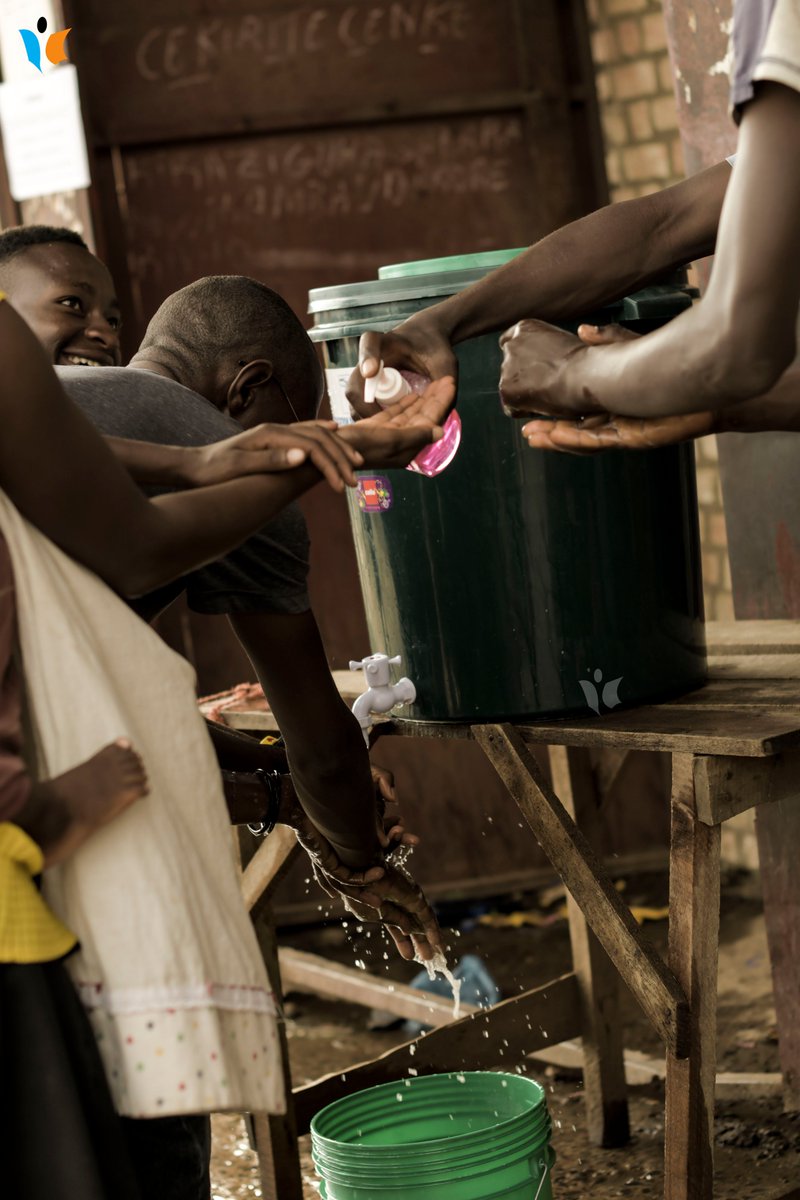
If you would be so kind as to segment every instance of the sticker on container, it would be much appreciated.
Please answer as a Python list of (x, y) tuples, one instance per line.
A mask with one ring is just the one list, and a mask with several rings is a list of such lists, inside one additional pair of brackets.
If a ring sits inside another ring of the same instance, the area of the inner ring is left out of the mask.
[(386, 478), (381, 476), (372, 476), (368, 477), (360, 476), (356, 492), (356, 498), (360, 509), (367, 513), (375, 513), (379, 514), (386, 511), (392, 507), (393, 499), (393, 493), (390, 481)]
[(340, 426), (353, 423), (353, 417), (351, 407), (346, 395), (346, 387), (353, 369), (352, 367), (337, 367), (325, 369), (326, 382), (332, 417)]

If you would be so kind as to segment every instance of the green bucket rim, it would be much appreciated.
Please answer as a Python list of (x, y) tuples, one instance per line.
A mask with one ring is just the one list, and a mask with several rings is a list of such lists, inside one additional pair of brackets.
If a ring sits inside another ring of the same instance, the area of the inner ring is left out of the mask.
[[(541, 1084), (529, 1077), (502, 1072), (478, 1071), (459, 1071), (416, 1077), (410, 1082), (409, 1091), (435, 1087), (441, 1088), (445, 1082), (454, 1081), (475, 1084), (479, 1081), (496, 1081), (515, 1090), (532, 1089), (537, 1098), (523, 1111), (487, 1127), (495, 1136), (505, 1127), (538, 1110), (547, 1110), (546, 1094)], [(357, 1142), (346, 1142), (339, 1138), (333, 1138), (320, 1131), (320, 1125), (338, 1109), (343, 1109), (355, 1101), (370, 1106), (370, 1097), (380, 1093), (387, 1095), (391, 1092), (396, 1095), (399, 1085), (396, 1081), (372, 1087), (334, 1101), (315, 1114), (310, 1126), (313, 1147), (319, 1144), (322, 1149), (329, 1144), (336, 1147), (347, 1146), (354, 1155), (366, 1153), (379, 1157), (383, 1151), (396, 1152), (397, 1146), (364, 1145)], [(474, 1130), (445, 1139), (439, 1138), (415, 1141), (406, 1145), (424, 1149), (445, 1140), (455, 1152), (462, 1143), (473, 1140), (485, 1130)], [(402, 1080), (401, 1084), (405, 1086), (408, 1081)]]

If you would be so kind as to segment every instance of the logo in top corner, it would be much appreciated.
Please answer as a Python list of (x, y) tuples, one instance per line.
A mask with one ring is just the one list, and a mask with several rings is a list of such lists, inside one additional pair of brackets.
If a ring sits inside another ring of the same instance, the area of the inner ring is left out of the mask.
[(46, 58), (54, 67), (68, 60), (65, 46), (66, 38), (71, 31), (71, 27), (50, 34), (43, 43), (43, 38), (47, 31), (47, 19), (43, 16), (37, 21), (36, 30), (24, 29), (19, 30), (29, 63), (42, 73), (42, 47)]

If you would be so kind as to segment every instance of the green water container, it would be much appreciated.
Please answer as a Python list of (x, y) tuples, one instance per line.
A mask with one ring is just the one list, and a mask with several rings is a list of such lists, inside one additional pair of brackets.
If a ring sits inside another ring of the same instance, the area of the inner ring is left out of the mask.
[(324, 1200), (480, 1200), (552, 1200), (552, 1169), (556, 1158), (550, 1143), (551, 1124), (543, 1088), (534, 1080), (506, 1073), (468, 1071), (411, 1078), (371, 1088), (334, 1102), (316, 1115), (311, 1124), (312, 1155)]
[[(348, 500), (372, 652), (402, 656), (401, 672), (416, 684), (416, 703), (398, 711), (408, 720), (465, 721), (587, 715), (665, 698), (701, 685), (706, 675), (699, 536), (693, 446), (688, 444), (646, 452), (615, 452), (588, 458), (531, 450), (521, 437), (520, 423), (503, 415), (497, 393), (501, 357), (496, 333), (459, 344), (458, 410), (462, 423), (462, 442), (454, 461), (434, 479), (405, 470), (362, 473)], [(412, 314), (470, 285), (520, 250), (386, 266), (375, 280), (311, 291), (312, 339), (323, 346), (331, 405), (338, 420), (350, 419), (343, 388), (357, 358), (359, 335), (366, 330), (389, 330)], [(596, 325), (616, 321), (644, 334), (691, 305), (684, 275), (580, 317)], [(353, 659), (367, 649), (353, 646)]]

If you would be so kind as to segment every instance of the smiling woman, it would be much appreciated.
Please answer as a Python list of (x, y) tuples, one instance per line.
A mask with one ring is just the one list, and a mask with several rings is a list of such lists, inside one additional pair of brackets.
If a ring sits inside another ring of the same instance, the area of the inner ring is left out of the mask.
[(111, 276), (104, 264), (93, 255), (77, 233), (70, 230), (44, 226), (28, 226), (8, 230), (0, 235), (0, 285), (13, 305), (33, 330), (53, 364), (64, 366), (113, 366), (121, 363), (119, 336), (121, 325), (120, 310)]

